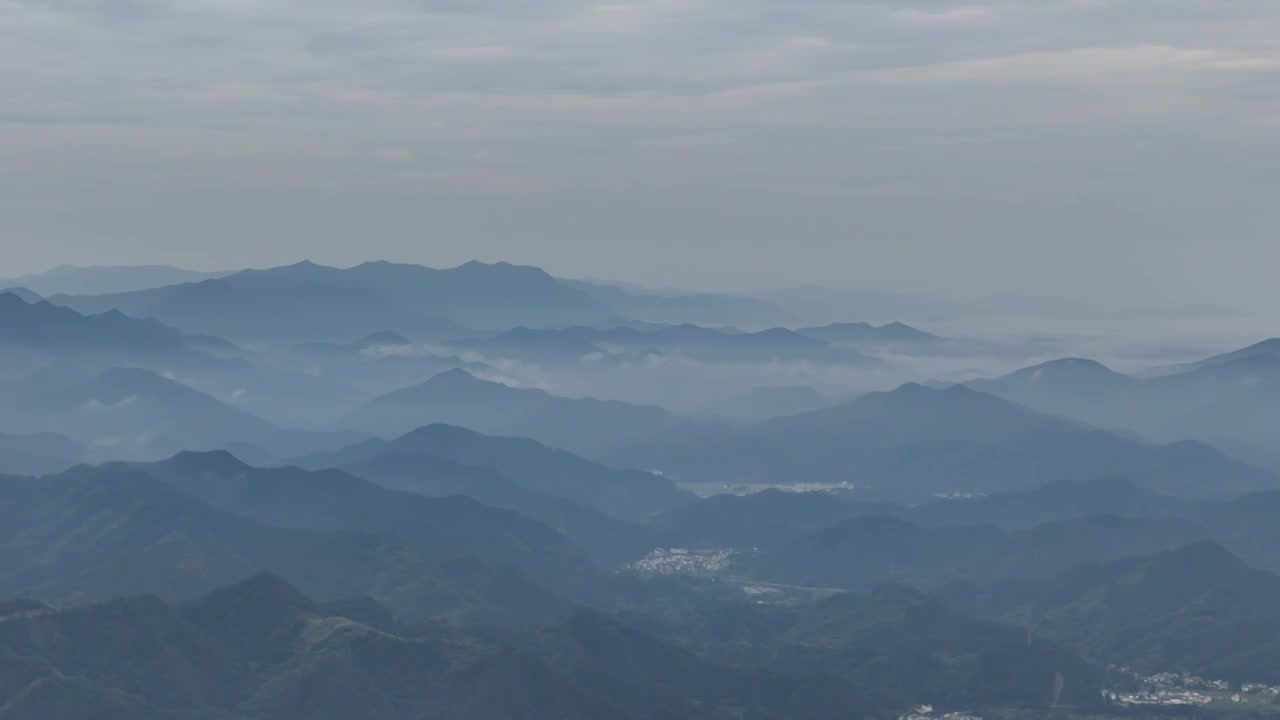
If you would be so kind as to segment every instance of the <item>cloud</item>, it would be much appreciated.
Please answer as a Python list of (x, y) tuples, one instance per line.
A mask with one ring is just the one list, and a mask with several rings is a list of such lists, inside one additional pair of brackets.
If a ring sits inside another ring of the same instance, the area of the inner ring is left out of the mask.
[(1222, 50), (1160, 46), (1136, 46), (1116, 48), (1077, 48), (1059, 51), (1030, 53), (894, 69), (870, 73), (866, 77), (885, 82), (960, 82), (1071, 79), (1094, 79), (1099, 77), (1157, 73), (1172, 74), (1195, 72), (1262, 71), (1280, 68), (1280, 55), (1256, 55)]
[(86, 402), (83, 406), (85, 410), (93, 412), (110, 411), (125, 408), (135, 404), (141, 399), (138, 395), (129, 395), (113, 403), (104, 402), (97, 399), (92, 399)]
[[(302, 0), (0, 0), (6, 38), (0, 45), (0, 211), (29, 271), (64, 262), (166, 262), (216, 267), (230, 254), (256, 266), (311, 256), (343, 265), (379, 255), (443, 265), (480, 257), (538, 263), (562, 272), (701, 286), (740, 287), (817, 282), (965, 293), (997, 283), (1005, 290), (1054, 289), (1124, 300), (1148, 292), (1236, 303), (1276, 304), (1262, 269), (1280, 260), (1267, 169), (1280, 160), (1274, 129), (1280, 116), (1280, 4), (1213, 0), (794, 0), (618, 0), (612, 1)], [(1235, 237), (1244, 254), (1214, 252), (1205, 237)], [(1084, 262), (1090, 252), (1105, 253), (1109, 263)]]
[(505, 60), (517, 55), (515, 49), (507, 46), (497, 45), (454, 47), (440, 48), (433, 51), (435, 57), (448, 60), (471, 61), (482, 61)]

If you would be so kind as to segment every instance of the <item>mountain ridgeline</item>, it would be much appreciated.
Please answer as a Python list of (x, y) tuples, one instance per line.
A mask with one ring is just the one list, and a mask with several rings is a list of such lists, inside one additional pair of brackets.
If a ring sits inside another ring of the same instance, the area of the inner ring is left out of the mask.
[[(378, 261), (342, 268), (309, 263), (205, 273), (163, 266), (62, 268), (0, 282), (0, 390), (0, 720), (584, 719), (875, 720), (1238, 718), (1280, 715), (1280, 346), (1273, 340), (1192, 354), (1183, 335), (1143, 345), (1156, 329), (1134, 334), (1124, 374), (1093, 360), (1105, 345), (1054, 321), (1071, 308), (1033, 297), (959, 301), (889, 292), (809, 288), (720, 293), (559, 278), (535, 266), (472, 262), (446, 269)], [(1042, 313), (1024, 334), (1007, 314), (1011, 303)]]

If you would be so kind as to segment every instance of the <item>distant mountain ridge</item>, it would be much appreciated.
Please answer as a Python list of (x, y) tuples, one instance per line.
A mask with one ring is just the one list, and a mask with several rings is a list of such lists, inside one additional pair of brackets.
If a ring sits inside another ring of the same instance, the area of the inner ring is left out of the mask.
[(1092, 360), (1077, 358), (1058, 360), (1023, 369), (998, 379), (969, 381), (966, 385), (1048, 412), (1118, 430), (1123, 430), (1164, 442), (1186, 439), (1202, 440), (1252, 462), (1280, 469), (1280, 456), (1272, 429), (1280, 423), (1280, 339), (1273, 339), (1197, 362), (1143, 374), (1144, 379), (1117, 373)]
[(515, 388), (496, 382), (481, 379), (460, 368), (440, 373), (418, 385), (376, 397), (342, 420), (343, 425), (383, 435), (403, 434), (423, 425), (438, 423), (463, 426), (487, 434), (521, 436), (588, 456), (595, 456), (631, 439), (651, 436), (676, 427), (686, 421), (661, 408), (587, 398), (579, 399), (556, 396), (539, 389)]
[(444, 558), (473, 555), (484, 560), (541, 572), (589, 572), (590, 563), (569, 541), (545, 525), (512, 512), (487, 506), (466, 497), (433, 498), (387, 488), (338, 470), (304, 470), (296, 467), (258, 468), (246, 465), (226, 451), (204, 453), (184, 452), (162, 462), (134, 465), (137, 469), (206, 504), (267, 525), (315, 531), (346, 531), (396, 535), (425, 556)]
[(1275, 474), (1235, 461), (1202, 444), (1149, 445), (1076, 422), (1042, 414), (1023, 406), (962, 386), (940, 391), (909, 383), (891, 392), (872, 393), (835, 407), (740, 427), (712, 427), (663, 435), (622, 448), (608, 456), (616, 464), (655, 468), (683, 482), (803, 482), (848, 483), (905, 498), (922, 498), (936, 493), (989, 492), (1030, 487), (1055, 480), (1126, 476), (1162, 492), (1226, 496), (1273, 487), (1280, 481)]
[(865, 322), (857, 323), (835, 323), (817, 327), (805, 327), (795, 330), (799, 334), (833, 343), (903, 345), (932, 344), (944, 341), (941, 337), (896, 321), (877, 326)]
[(1100, 662), (1124, 663), (1146, 673), (1185, 672), (1238, 682), (1280, 682), (1280, 673), (1272, 661), (1280, 650), (1280, 577), (1250, 567), (1222, 547), (1209, 541), (1148, 555), (1082, 565), (1036, 583), (1012, 582), (975, 593), (957, 590), (953, 593), (962, 606), (996, 617), (1030, 619), (1035, 632), (1080, 648)]
[(794, 316), (766, 302), (748, 295), (681, 291), (656, 291), (598, 281), (576, 280), (561, 280), (567, 284), (591, 295), (618, 311), (621, 315), (643, 321), (661, 323), (688, 323), (714, 325), (738, 325), (752, 327), (787, 324), (795, 320)]
[(214, 337), (189, 335), (153, 320), (139, 320), (114, 310), (95, 315), (83, 315), (69, 308), (59, 306), (43, 300), (32, 303), (11, 292), (0, 293), (0, 346), (24, 347), (45, 351), (172, 351), (208, 348), (226, 349), (230, 347), (226, 341)]
[(1189, 520), (1152, 518), (1125, 518), (1105, 514), (1081, 516), (1008, 533), (991, 526), (946, 526), (926, 529), (901, 518), (879, 515), (867, 515), (837, 522), (796, 540), (761, 552), (757, 557), (746, 556), (739, 562), (749, 576), (768, 581), (829, 588), (866, 589), (887, 582), (901, 582), (926, 587), (961, 579), (1043, 578), (1086, 562), (1112, 560), (1200, 542), (1209, 539), (1208, 530)]
[(82, 461), (89, 453), (89, 449), (60, 434), (44, 432), (21, 435), (0, 433), (0, 474), (25, 475), (42, 475), (64, 470)]
[(559, 325), (600, 322), (617, 313), (591, 296), (563, 284), (540, 269), (501, 263), (489, 265), (475, 262), (444, 270), (374, 261), (345, 269), (303, 263), (263, 270), (244, 270), (221, 278), (117, 294), (58, 296), (53, 301), (86, 311), (115, 308), (137, 317), (152, 317), (188, 330), (256, 340), (312, 340), (345, 342), (388, 327), (419, 337), (443, 337), (461, 334), (466, 327), (504, 329), (524, 323)]
[(590, 360), (594, 362), (625, 362), (654, 353), (674, 355), (707, 361), (736, 363), (794, 360), (873, 366), (877, 361), (852, 349), (834, 346), (826, 340), (781, 327), (774, 327), (756, 332), (712, 328), (685, 323), (642, 330), (625, 326), (600, 329), (585, 327), (535, 329), (521, 326), (492, 337), (451, 341), (450, 346), (491, 354), (517, 357), (538, 361), (572, 362)]
[(0, 388), (0, 431), (15, 433), (38, 431), (61, 432), (86, 445), (116, 448), (127, 458), (165, 456), (183, 448), (211, 449), (239, 440), (257, 441), (280, 432), (277, 427), (253, 415), (174, 380), (144, 369), (117, 367), (88, 378), (69, 382), (57, 377), (48, 383), (26, 382)]
[(85, 295), (127, 292), (219, 277), (231, 274), (232, 271), (212, 272), (192, 271), (165, 265), (111, 266), (92, 266), (84, 267), (63, 265), (41, 273), (34, 273), (7, 280), (0, 280), (0, 286), (13, 285), (26, 287), (44, 296), (64, 294)]
[(646, 472), (612, 469), (577, 456), (567, 451), (548, 447), (528, 438), (489, 436), (464, 428), (442, 424), (434, 424), (415, 429), (393, 440), (376, 439), (350, 446), (336, 452), (312, 455), (296, 460), (299, 465), (310, 468), (339, 467), (360, 468), (390, 455), (435, 457), (473, 468), (491, 468), (521, 487), (534, 492), (570, 501), (617, 518), (639, 520), (692, 502), (695, 496), (678, 488), (667, 479)]

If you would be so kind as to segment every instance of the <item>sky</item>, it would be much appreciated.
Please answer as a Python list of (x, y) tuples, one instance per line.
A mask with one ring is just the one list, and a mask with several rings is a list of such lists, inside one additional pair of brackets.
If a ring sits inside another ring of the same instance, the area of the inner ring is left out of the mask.
[(1211, 302), (1247, 307), (1280, 305), (1280, 26), (1280, 3), (1251, 0), (652, 0), (608, 3), (562, 0), (0, 0), (0, 277), (63, 264), (170, 263), (201, 270), (282, 264), (305, 258), (343, 266), (374, 258), (448, 266), (472, 259), (538, 264), (560, 275), (610, 278), (654, 285), (728, 289), (819, 284), (970, 296), (996, 292), (1045, 293), (1116, 304)]

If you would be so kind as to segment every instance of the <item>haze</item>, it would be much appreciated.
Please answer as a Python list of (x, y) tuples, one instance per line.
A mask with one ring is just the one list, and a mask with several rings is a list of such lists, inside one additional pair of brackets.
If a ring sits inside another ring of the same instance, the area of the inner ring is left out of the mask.
[(343, 266), (376, 257), (447, 267), (474, 258), (538, 264), (555, 273), (708, 289), (824, 285), (966, 295), (1033, 291), (1127, 307), (1212, 302), (1259, 312), (1279, 300), (1270, 274), (1280, 261), (1276, 192), (1280, 5), (1213, 0), (1060, 0), (764, 3), (757, 0), (525, 3), (373, 0), (367, 3), (170, 0), (0, 2), (0, 200), (6, 277), (63, 264), (170, 263), (200, 269), (278, 265), (304, 258)]

